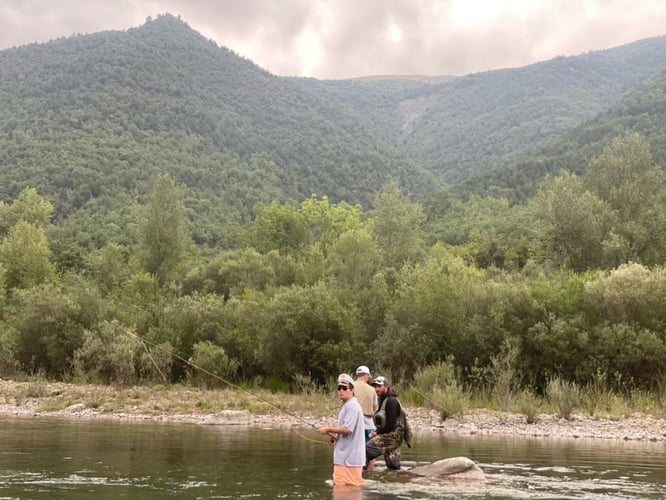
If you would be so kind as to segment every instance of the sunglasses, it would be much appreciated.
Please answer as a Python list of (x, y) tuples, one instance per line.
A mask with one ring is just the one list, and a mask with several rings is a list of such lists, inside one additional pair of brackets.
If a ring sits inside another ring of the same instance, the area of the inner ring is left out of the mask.
[(344, 391), (351, 390), (350, 386), (338, 385), (337, 388), (338, 391)]

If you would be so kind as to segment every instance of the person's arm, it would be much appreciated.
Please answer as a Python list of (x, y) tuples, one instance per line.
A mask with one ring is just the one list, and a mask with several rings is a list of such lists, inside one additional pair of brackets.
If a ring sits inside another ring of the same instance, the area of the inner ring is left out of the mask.
[(319, 428), (318, 431), (321, 434), (348, 434), (352, 432), (351, 430), (346, 427), (342, 425), (338, 425), (334, 426), (324, 426)]

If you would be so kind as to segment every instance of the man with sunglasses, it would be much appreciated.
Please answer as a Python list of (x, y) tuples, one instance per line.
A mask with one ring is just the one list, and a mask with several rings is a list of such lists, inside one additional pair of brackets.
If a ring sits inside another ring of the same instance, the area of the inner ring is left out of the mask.
[(362, 471), (366, 461), (365, 441), (363, 412), (359, 403), (354, 395), (354, 382), (350, 375), (344, 373), (338, 376), (336, 391), (342, 404), (338, 416), (337, 426), (325, 426), (318, 429), (321, 434), (338, 434), (335, 444), (333, 460), (334, 464), (333, 485), (363, 486), (364, 482), (362, 475)]

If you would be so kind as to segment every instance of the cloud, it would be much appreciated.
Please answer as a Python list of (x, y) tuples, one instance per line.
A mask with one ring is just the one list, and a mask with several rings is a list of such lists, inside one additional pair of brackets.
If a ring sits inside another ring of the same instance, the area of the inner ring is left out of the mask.
[(473, 0), (267, 0), (100, 0), (34, 0), (27, 2), (0, 1), (3, 29), (0, 33), (0, 48), (8, 47), (82, 33), (125, 29), (142, 24), (147, 17), (167, 12), (179, 16), (194, 29), (276, 74), (314, 76), (320, 78), (340, 78), (373, 74), (461, 74), (504, 67), (520, 66), (561, 55), (569, 55), (616, 46), (643, 38), (664, 34), (666, 23), (666, 3), (661, 0)]

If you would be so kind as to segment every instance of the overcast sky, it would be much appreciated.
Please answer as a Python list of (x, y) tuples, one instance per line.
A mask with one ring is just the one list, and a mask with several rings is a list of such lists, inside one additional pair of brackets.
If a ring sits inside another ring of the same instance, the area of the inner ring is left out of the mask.
[(666, 34), (666, 0), (21, 0), (0, 0), (0, 49), (67, 36), (110, 30), (122, 30), (143, 24), (147, 17), (167, 12), (181, 17), (193, 29), (244, 56), (274, 74), (332, 78), (392, 74), (459, 75), (492, 69), (521, 66), (563, 55), (576, 55), (587, 51), (613, 47), (644, 38)]

